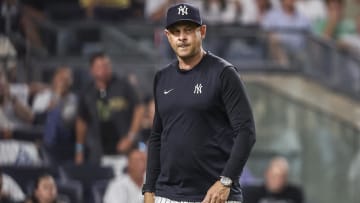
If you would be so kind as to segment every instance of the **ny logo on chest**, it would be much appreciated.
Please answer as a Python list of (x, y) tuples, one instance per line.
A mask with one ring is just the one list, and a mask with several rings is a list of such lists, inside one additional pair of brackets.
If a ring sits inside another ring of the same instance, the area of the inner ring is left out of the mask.
[(202, 94), (202, 87), (203, 87), (201, 83), (197, 83), (194, 87), (194, 89), (193, 93), (196, 94)]

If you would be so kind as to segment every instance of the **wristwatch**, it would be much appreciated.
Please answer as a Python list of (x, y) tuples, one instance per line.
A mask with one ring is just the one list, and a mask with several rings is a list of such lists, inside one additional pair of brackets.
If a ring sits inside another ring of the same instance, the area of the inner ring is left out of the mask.
[(232, 183), (232, 181), (229, 177), (221, 176), (220, 177), (220, 183), (226, 187), (231, 187)]

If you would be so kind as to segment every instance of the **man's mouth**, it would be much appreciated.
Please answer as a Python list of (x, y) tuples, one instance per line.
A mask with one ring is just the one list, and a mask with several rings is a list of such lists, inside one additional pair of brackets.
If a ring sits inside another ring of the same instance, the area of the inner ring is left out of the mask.
[(185, 48), (189, 46), (188, 44), (181, 44), (177, 46), (180, 48)]

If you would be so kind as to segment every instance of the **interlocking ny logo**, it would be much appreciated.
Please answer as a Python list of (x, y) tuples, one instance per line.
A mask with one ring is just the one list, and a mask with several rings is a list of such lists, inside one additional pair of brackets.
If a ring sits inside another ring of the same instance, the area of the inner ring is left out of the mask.
[(202, 90), (201, 90), (203, 86), (201, 85), (203, 84), (196, 84), (194, 90), (194, 94), (201, 94), (202, 92)]
[(184, 6), (180, 5), (178, 8), (178, 15), (188, 15), (188, 7), (185, 6), (187, 5), (182, 5)]

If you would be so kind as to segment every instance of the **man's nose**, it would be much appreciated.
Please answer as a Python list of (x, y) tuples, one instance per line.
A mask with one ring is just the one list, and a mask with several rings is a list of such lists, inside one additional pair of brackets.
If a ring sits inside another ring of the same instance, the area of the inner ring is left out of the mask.
[(185, 32), (183, 31), (182, 30), (179, 34), (179, 40), (182, 41), (186, 40), (187, 38), (187, 36)]

